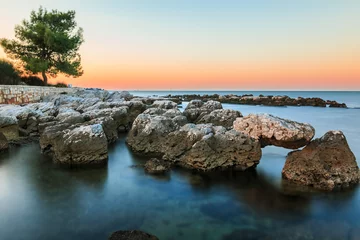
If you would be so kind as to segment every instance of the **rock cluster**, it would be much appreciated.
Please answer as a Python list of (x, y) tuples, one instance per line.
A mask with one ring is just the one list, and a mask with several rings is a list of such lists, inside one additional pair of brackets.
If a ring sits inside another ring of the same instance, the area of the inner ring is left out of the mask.
[(137, 230), (133, 230), (129, 231), (119, 231), (112, 233), (112, 234), (109, 239), (110, 240), (158, 240), (158, 238), (150, 234)]
[[(243, 170), (254, 167), (258, 164), (261, 157), (261, 150), (259, 142), (253, 139), (247, 135), (229, 128), (234, 120), (242, 114), (233, 110), (227, 111), (223, 110), (219, 102), (211, 101), (204, 103), (201, 101), (191, 101), (183, 114), (179, 110), (173, 109), (168, 110), (157, 108), (150, 108), (136, 118), (128, 135), (127, 142), (134, 152), (162, 157), (162, 159), (188, 168), (206, 171), (217, 169), (226, 169), (230, 168)], [(187, 123), (198, 120), (202, 122), (211, 122), (206, 124)], [(221, 111), (228, 114), (220, 116)]]
[(107, 159), (107, 151), (108, 143), (113, 142), (118, 138), (118, 133), (130, 129), (132, 123), (135, 118), (146, 109), (146, 105), (140, 101), (133, 101), (131, 95), (127, 92), (110, 92), (102, 90), (90, 89), (84, 89), (71, 93), (54, 95), (43, 97), (42, 102), (29, 104), (24, 106), (16, 105), (2, 105), (0, 108), (0, 130), (9, 141), (16, 141), (22, 136), (36, 136), (40, 137), (40, 145), (43, 152), (51, 153), (55, 162), (74, 165), (94, 164), (105, 163)]
[(330, 190), (337, 188), (347, 187), (352, 184), (358, 183), (360, 178), (359, 171), (354, 154), (352, 152), (349, 147), (345, 137), (341, 131), (329, 131), (322, 137), (313, 141), (302, 150), (290, 152), (287, 157), (285, 165), (282, 172), (283, 178), (305, 185), (309, 185), (319, 189)]

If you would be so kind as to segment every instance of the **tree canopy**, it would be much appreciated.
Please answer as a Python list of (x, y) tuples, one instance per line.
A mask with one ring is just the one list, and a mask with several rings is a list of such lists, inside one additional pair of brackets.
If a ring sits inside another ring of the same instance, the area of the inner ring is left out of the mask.
[(20, 79), (19, 73), (17, 71), (11, 63), (5, 60), (1, 59), (0, 60), (0, 84), (15, 85), (19, 83)]
[(4, 49), (5, 53), (11, 58), (21, 60), (25, 71), (33, 74), (37, 74), (41, 73), (45, 84), (47, 84), (47, 76), (56, 77), (58, 73), (62, 73), (67, 76), (78, 77), (83, 74), (81, 63), (81, 57), (78, 51), (81, 45), (84, 41), (82, 28), (78, 28), (75, 19), (75, 11), (61, 12), (57, 10), (48, 11), (41, 7), (36, 11), (31, 11), (30, 20), (23, 20), (21, 24), (15, 27), (15, 34), (16, 40), (0, 39), (0, 44)]

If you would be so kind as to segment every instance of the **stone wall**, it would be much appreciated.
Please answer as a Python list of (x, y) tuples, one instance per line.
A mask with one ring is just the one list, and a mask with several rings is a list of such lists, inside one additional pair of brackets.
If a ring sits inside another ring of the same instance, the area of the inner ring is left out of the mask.
[(42, 96), (64, 92), (71, 92), (76, 91), (76, 88), (66, 88), (44, 87), (35, 86), (13, 85), (0, 85), (0, 104), (17, 104), (30, 103), (39, 101)]

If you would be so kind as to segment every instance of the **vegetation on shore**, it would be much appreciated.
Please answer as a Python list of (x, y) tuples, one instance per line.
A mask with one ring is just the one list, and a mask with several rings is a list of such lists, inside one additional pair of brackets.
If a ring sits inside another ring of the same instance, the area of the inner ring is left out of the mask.
[[(23, 20), (21, 24), (15, 27), (15, 34), (16, 40), (4, 39), (0, 39), (0, 44), (9, 58), (19, 60), (22, 68), (27, 75), (34, 75), (41, 74), (43, 79), (44, 85), (48, 85), (48, 76), (56, 77), (58, 73), (62, 73), (67, 76), (78, 77), (83, 74), (81, 63), (81, 57), (78, 51), (81, 45), (84, 41), (82, 28), (78, 28), (75, 19), (75, 11), (61, 12), (57, 10), (48, 11), (41, 7), (36, 11), (31, 11), (30, 20)], [(16, 84), (15, 74), (11, 80), (5, 80), (12, 83)], [(8, 65), (7, 69), (11, 69)]]

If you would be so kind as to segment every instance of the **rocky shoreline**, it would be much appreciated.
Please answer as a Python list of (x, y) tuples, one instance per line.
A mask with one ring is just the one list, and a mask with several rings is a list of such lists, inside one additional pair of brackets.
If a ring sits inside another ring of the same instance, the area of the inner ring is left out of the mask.
[(182, 101), (200, 100), (205, 101), (213, 100), (222, 103), (252, 105), (277, 106), (303, 106), (324, 107), (343, 108), (347, 108), (347, 105), (344, 103), (340, 103), (336, 101), (332, 100), (326, 100), (319, 98), (306, 98), (300, 97), (296, 98), (292, 98), (288, 96), (275, 96), (269, 95), (265, 96), (263, 95), (255, 96), (251, 94), (241, 95), (236, 95), (232, 94), (226, 95), (220, 95), (216, 94), (210, 95), (206, 94), (204, 95), (194, 94), (188, 95), (168, 95), (164, 97), (174, 99), (178, 99)]
[(66, 93), (43, 97), (40, 102), (23, 105), (0, 105), (0, 151), (4, 151), (13, 144), (21, 144), (38, 138), (42, 153), (51, 155), (55, 163), (72, 166), (85, 166), (106, 165), (108, 157), (108, 145), (118, 139), (120, 133), (129, 132), (126, 141), (133, 152), (148, 156), (149, 160), (144, 165), (144, 171), (150, 174), (163, 174), (170, 170), (173, 165), (199, 171), (217, 171), (226, 170), (243, 171), (254, 168), (261, 163), (262, 148), (270, 145), (295, 150), (288, 154), (282, 174), (284, 180), (326, 191), (345, 188), (358, 183), (360, 179), (359, 169), (354, 155), (351, 151), (343, 133), (339, 131), (330, 131), (320, 138), (313, 140), (316, 131), (311, 125), (277, 117), (269, 114), (251, 114), (244, 117), (241, 112), (223, 108), (221, 101), (205, 98), (191, 100), (182, 113), (178, 108), (178, 103), (184, 100), (173, 96), (169, 98), (149, 97), (144, 98), (134, 97), (127, 92), (111, 92), (95, 89), (82, 89), (72, 93)]

